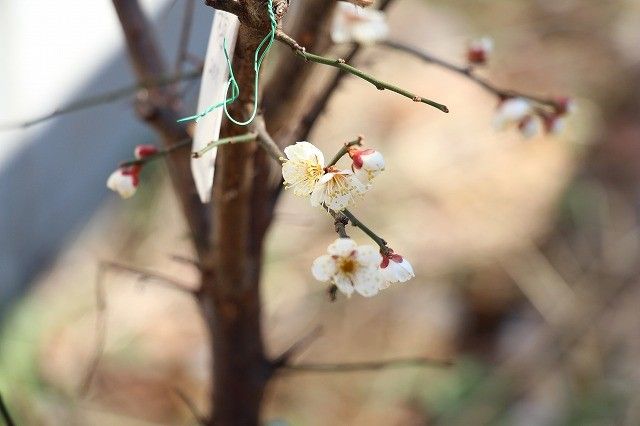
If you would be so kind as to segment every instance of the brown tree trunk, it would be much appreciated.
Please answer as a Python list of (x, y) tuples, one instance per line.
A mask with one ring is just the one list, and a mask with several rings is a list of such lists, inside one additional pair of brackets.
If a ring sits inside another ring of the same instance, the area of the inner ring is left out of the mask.
[[(210, 338), (212, 358), (211, 415), (205, 422), (212, 425), (258, 425), (261, 400), (274, 367), (265, 354), (261, 328), (261, 305), (259, 289), (264, 238), (271, 221), (280, 186), (272, 178), (276, 165), (256, 143), (220, 146), (218, 153), (212, 205), (208, 207), (199, 202), (190, 173), (189, 156), (187, 150), (175, 152), (169, 159), (169, 170), (195, 245), (201, 272), (201, 284), (198, 300)], [(252, 107), (254, 92), (253, 54), (269, 26), (263, 0), (245, 0), (240, 3), (227, 3), (243, 13), (233, 63), (236, 76), (241, 91), (240, 98), (229, 107), (230, 115), (244, 121)], [(133, 67), (139, 80), (146, 81), (163, 77), (167, 71), (152, 31), (136, 0), (113, 0), (124, 31)], [(271, 80), (272, 102), (267, 102), (276, 127), (280, 127), (300, 103), (303, 94), (299, 91), (311, 73), (307, 69), (302, 73), (300, 60), (291, 55), (286, 59), (281, 59)], [(177, 100), (175, 92), (168, 86), (150, 89), (139, 109), (142, 118), (150, 124), (169, 146), (188, 136), (184, 127), (175, 121), (180, 116), (174, 109)], [(313, 46), (320, 30), (320, 22), (324, 25), (335, 2), (323, 0), (301, 0), (302, 13), (296, 27), (296, 34), (303, 32)], [(222, 137), (245, 133), (248, 129), (226, 121), (222, 131)], [(274, 0), (275, 6), (285, 14), (286, 6), (284, 0)], [(207, 1), (213, 7), (219, 4), (215, 1)]]

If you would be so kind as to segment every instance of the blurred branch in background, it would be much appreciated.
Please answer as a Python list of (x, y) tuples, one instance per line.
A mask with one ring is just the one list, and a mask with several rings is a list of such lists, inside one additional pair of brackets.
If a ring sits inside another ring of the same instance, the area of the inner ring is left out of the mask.
[(2, 393), (0, 393), (0, 416), (7, 426), (15, 426), (15, 424), (6, 405), (2, 396)]
[(138, 83), (125, 86), (96, 95), (80, 99), (49, 113), (23, 121), (13, 122), (0, 122), (0, 131), (10, 130), (14, 129), (27, 128), (32, 126), (60, 116), (97, 106), (117, 101), (135, 94), (142, 89), (149, 89), (172, 85), (178, 82), (199, 79), (202, 73), (202, 69), (198, 69), (190, 71), (177, 73), (147, 80), (143, 80)]

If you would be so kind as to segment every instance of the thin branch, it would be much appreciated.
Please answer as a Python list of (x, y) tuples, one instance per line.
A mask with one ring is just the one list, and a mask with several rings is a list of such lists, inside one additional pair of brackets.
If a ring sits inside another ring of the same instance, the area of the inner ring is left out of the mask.
[(293, 344), (286, 350), (280, 355), (273, 360), (271, 364), (274, 369), (280, 368), (288, 364), (292, 357), (303, 352), (309, 346), (322, 335), (322, 326), (317, 326), (310, 332), (301, 338)]
[(256, 131), (258, 136), (258, 140), (262, 147), (272, 158), (280, 163), (285, 159), (285, 155), (278, 145), (273, 139), (267, 130), (263, 115), (258, 115), (254, 120), (252, 127)]
[(518, 91), (503, 89), (499, 88), (486, 80), (474, 74), (474, 69), (471, 67), (464, 67), (453, 64), (414, 47), (397, 41), (390, 40), (380, 41), (380, 45), (407, 53), (416, 57), (428, 63), (436, 65), (463, 76), (469, 79), (496, 96), (503, 99), (517, 97), (521, 97), (555, 108), (559, 107), (556, 100), (527, 94)]
[(84, 98), (74, 101), (66, 106), (57, 109), (50, 113), (30, 119), (22, 121), (0, 123), (0, 131), (11, 130), (30, 127), (57, 117), (82, 110), (110, 103), (127, 97), (142, 89), (147, 89), (166, 86), (173, 84), (180, 81), (194, 80), (200, 77), (202, 73), (202, 69), (197, 69), (183, 73), (178, 73), (164, 77), (144, 81), (100, 94)]
[(344, 144), (343, 146), (334, 157), (326, 167), (330, 167), (335, 165), (342, 157), (348, 153), (350, 148), (354, 146), (361, 146), (364, 138), (362, 135), (359, 135), (356, 140), (351, 141)]
[(357, 227), (363, 231), (367, 235), (380, 247), (381, 251), (385, 251), (388, 250), (387, 242), (379, 236), (368, 227), (356, 217), (348, 209), (344, 209), (341, 213), (345, 215), (348, 218), (352, 225)]
[(356, 372), (361, 371), (374, 371), (389, 368), (412, 367), (436, 367), (440, 368), (453, 366), (454, 362), (450, 360), (440, 360), (423, 357), (416, 357), (412, 358), (402, 358), (379, 361), (345, 363), (327, 364), (307, 364), (285, 365), (281, 367), (285, 372), (294, 373), (310, 372), (327, 373)]
[(132, 166), (137, 165), (143, 165), (149, 162), (157, 159), (162, 158), (175, 151), (181, 148), (188, 147), (192, 144), (192, 140), (189, 138), (185, 138), (168, 148), (159, 150), (154, 154), (145, 157), (140, 159), (124, 162), (119, 164), (120, 168)]
[(448, 108), (444, 105), (423, 97), (418, 96), (411, 92), (376, 78), (348, 64), (342, 59), (333, 59), (307, 52), (304, 48), (293, 39), (282, 31), (280, 29), (276, 34), (276, 38), (283, 43), (287, 45), (299, 56), (306, 60), (325, 65), (331, 66), (354, 75), (372, 84), (379, 90), (389, 90), (408, 98), (416, 102), (424, 103), (433, 107), (443, 112), (448, 113)]
[(181, 72), (183, 63), (187, 60), (188, 54), (189, 42), (192, 26), (195, 7), (195, 0), (186, 0), (181, 28), (181, 31), (179, 45), (176, 57), (175, 65), (174, 69), (176, 74)]
[(143, 282), (153, 281), (158, 285), (185, 293), (193, 295), (197, 294), (197, 290), (193, 289), (191, 285), (169, 276), (152, 270), (131, 265), (130, 265), (115, 261), (102, 261), (100, 265), (104, 268), (125, 272), (138, 276), (139, 280)]
[(2, 397), (2, 395), (0, 392), (0, 418), (2, 418), (7, 426), (15, 426), (15, 422), (14, 422), (6, 405)]
[[(338, 70), (330, 81), (323, 90), (321, 94), (315, 101), (301, 120), (295, 132), (295, 140), (307, 140), (308, 137), (319, 117), (325, 110), (330, 100), (340, 85), (343, 79), (348, 73), (342, 70)], [(346, 63), (352, 63), (362, 48), (362, 45), (357, 43), (352, 45), (349, 51), (344, 58)], [(384, 11), (392, 4), (394, 0), (384, 0), (378, 5), (378, 10)]]
[(141, 281), (148, 281), (153, 279), (158, 284), (168, 288), (192, 295), (197, 295), (197, 290), (190, 289), (189, 285), (168, 276), (146, 269), (132, 266), (113, 261), (101, 261), (98, 266), (95, 283), (97, 316), (96, 321), (96, 346), (92, 357), (89, 363), (80, 385), (79, 390), (79, 395), (84, 396), (87, 394), (95, 376), (101, 359), (103, 355), (106, 342), (108, 315), (107, 306), (106, 291), (104, 285), (104, 278), (108, 270), (117, 270), (138, 275)]
[(241, 135), (233, 136), (220, 139), (209, 143), (202, 149), (200, 151), (192, 152), (191, 157), (195, 159), (201, 158), (205, 153), (216, 147), (227, 144), (241, 143), (252, 142), (257, 138), (257, 133), (253, 132), (249, 132), (249, 133)]
[(193, 402), (183, 391), (178, 388), (173, 388), (173, 391), (176, 395), (184, 404), (190, 412), (196, 421), (200, 425), (206, 425), (206, 417), (200, 414), (196, 406)]

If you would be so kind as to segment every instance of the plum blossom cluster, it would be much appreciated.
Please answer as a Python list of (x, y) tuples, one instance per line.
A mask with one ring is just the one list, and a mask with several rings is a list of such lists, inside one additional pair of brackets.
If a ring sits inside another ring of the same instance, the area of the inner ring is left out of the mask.
[[(362, 147), (360, 138), (353, 142), (347, 143), (334, 159), (326, 166), (323, 152), (309, 142), (298, 142), (285, 148), (282, 169), (285, 187), (292, 189), (295, 195), (310, 198), (312, 206), (321, 206), (337, 214), (351, 205), (371, 187), (373, 181), (385, 168), (384, 158), (381, 153), (374, 149)], [(397, 282), (405, 282), (414, 277), (413, 269), (408, 261), (388, 247), (382, 238), (373, 238), (379, 246), (379, 249), (369, 245), (358, 245), (343, 232), (339, 233), (341, 237), (328, 246), (327, 253), (315, 259), (311, 268), (313, 276), (319, 281), (328, 282), (347, 296), (351, 296), (355, 292), (366, 297), (374, 296), (391, 284)], [(349, 169), (340, 169), (335, 165), (343, 155), (348, 155), (351, 161)]]
[(350, 169), (340, 169), (333, 164), (325, 165), (324, 155), (319, 149), (309, 142), (303, 141), (286, 147), (284, 151), (287, 158), (283, 160), (282, 171), (285, 187), (292, 189), (295, 195), (310, 198), (312, 206), (323, 206), (333, 211), (340, 211), (350, 206), (370, 188), (374, 178), (382, 172), (385, 166), (383, 156), (376, 150), (357, 147), (350, 147), (347, 152), (353, 161)]
[(401, 256), (388, 249), (379, 252), (375, 247), (368, 245), (359, 245), (353, 240), (349, 238), (339, 238), (327, 247), (327, 253), (314, 260), (312, 267), (312, 275), (321, 282), (329, 282), (343, 293), (349, 297), (355, 292), (365, 297), (370, 297), (374, 296), (394, 283), (405, 282), (415, 276), (411, 264)]
[(503, 130), (509, 127), (516, 127), (525, 138), (530, 138), (538, 134), (543, 131), (547, 134), (558, 134), (564, 129), (566, 115), (574, 111), (575, 107), (573, 100), (567, 97), (562, 97), (554, 100), (551, 106), (544, 107), (535, 102), (523, 97), (508, 97), (501, 100), (497, 107), (493, 121), (494, 128), (498, 130)]
[(134, 158), (139, 161), (129, 165), (121, 166), (111, 174), (107, 180), (106, 185), (109, 189), (117, 193), (123, 198), (130, 198), (135, 194), (139, 185), (140, 177), (140, 173), (144, 164), (143, 160), (147, 159), (157, 154), (159, 149), (152, 145), (137, 145), (134, 150)]
[(334, 43), (350, 43), (354, 42), (362, 44), (369, 44), (381, 41), (387, 38), (389, 32), (389, 28), (385, 14), (381, 11), (370, 9), (364, 9), (355, 5), (366, 6), (372, 2), (366, 1), (359, 1), (351, 3), (341, 1), (338, 2), (331, 29), (331, 37)]

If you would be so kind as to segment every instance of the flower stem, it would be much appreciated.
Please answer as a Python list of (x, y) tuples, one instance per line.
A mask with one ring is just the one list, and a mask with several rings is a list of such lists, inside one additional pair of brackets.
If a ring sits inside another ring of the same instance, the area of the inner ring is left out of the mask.
[(334, 157), (326, 167), (330, 167), (335, 165), (344, 155), (348, 153), (349, 149), (353, 146), (358, 145), (358, 146), (362, 145), (362, 141), (364, 138), (363, 136), (359, 135), (356, 140), (351, 141), (344, 144), (343, 146)]
[(150, 155), (140, 159), (124, 162), (119, 164), (119, 168), (134, 166), (138, 165), (142, 166), (148, 162), (161, 158), (171, 153), (176, 150), (189, 146), (192, 142), (191, 138), (186, 138), (179, 141), (170, 147), (165, 149), (158, 150), (155, 154)]
[(210, 142), (209, 144), (199, 151), (192, 153), (192, 158), (196, 159), (201, 157), (207, 152), (215, 147), (220, 146), (226, 144), (241, 143), (254, 141), (258, 135), (256, 132), (248, 132), (250, 133), (240, 135), (223, 138), (215, 141)]
[(385, 251), (388, 250), (387, 242), (379, 236), (358, 219), (348, 210), (344, 209), (341, 213), (345, 215), (354, 226), (359, 228), (367, 235), (380, 247), (381, 251)]

